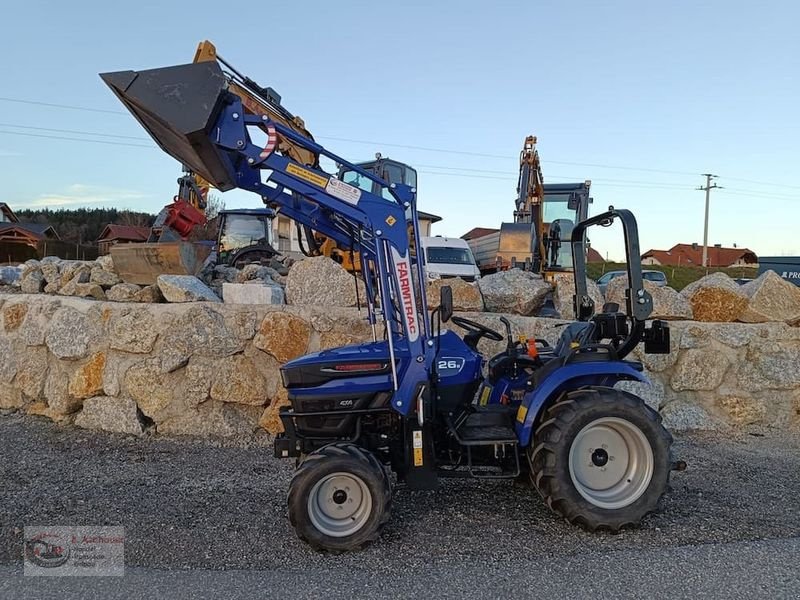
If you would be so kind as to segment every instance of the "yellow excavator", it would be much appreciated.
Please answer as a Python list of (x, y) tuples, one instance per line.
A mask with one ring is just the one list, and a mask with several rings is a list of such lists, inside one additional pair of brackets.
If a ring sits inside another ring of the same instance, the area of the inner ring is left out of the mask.
[(572, 271), (572, 259), (570, 237), (575, 224), (587, 218), (589, 204), (593, 201), (589, 195), (591, 182), (545, 184), (543, 177), (535, 136), (526, 136), (520, 156), (519, 175), (513, 222), (502, 223), (499, 231), (495, 230), (467, 239), (482, 275), (517, 267), (540, 274), (548, 281), (556, 280), (558, 273)]

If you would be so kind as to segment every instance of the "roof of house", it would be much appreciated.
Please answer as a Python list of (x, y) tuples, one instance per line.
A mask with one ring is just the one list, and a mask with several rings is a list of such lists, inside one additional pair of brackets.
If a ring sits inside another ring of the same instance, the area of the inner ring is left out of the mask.
[(6, 215), (10, 222), (19, 222), (17, 217), (12, 210), (6, 203), (0, 202), (0, 212)]
[(49, 225), (39, 224), (12, 222), (14, 223), (0, 223), (0, 236), (7, 236), (14, 232), (20, 233), (25, 236), (38, 240), (47, 239), (60, 239), (57, 233), (53, 227)]
[(587, 262), (592, 263), (599, 263), (606, 262), (600, 253), (595, 248), (589, 247), (587, 254)]
[(124, 225), (112, 224), (108, 223), (97, 240), (98, 242), (119, 240), (135, 242), (145, 242), (148, 238), (150, 234), (150, 228), (146, 227)]
[(490, 228), (475, 227), (460, 237), (462, 238), (460, 239), (469, 240), (493, 233), (497, 233), (500, 229)]
[[(698, 244), (677, 244), (669, 250), (649, 250), (643, 254), (642, 258), (653, 258), (663, 265), (702, 265), (702, 258), (703, 248)], [(758, 258), (754, 252), (746, 248), (729, 248), (713, 246), (708, 246), (708, 267), (727, 267), (742, 259), (746, 263), (754, 264), (758, 262)]]
[(418, 217), (421, 220), (427, 220), (431, 222), (431, 223), (435, 223), (440, 221), (443, 219), (440, 216), (422, 211), (417, 211)]

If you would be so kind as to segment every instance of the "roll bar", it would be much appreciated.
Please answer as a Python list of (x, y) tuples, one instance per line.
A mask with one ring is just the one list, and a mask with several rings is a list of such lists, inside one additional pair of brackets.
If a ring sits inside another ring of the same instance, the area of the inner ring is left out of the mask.
[[(588, 292), (586, 280), (586, 232), (589, 227), (598, 225), (608, 227), (617, 219), (621, 220), (624, 235), (628, 281), (628, 287), (625, 291), (625, 314), (631, 322), (630, 330), (612, 325), (613, 330), (617, 332), (622, 341), (615, 349), (619, 359), (625, 358), (642, 340), (645, 345), (645, 353), (662, 354), (670, 352), (670, 337), (667, 323), (656, 320), (648, 329), (646, 321), (653, 311), (653, 302), (651, 294), (645, 290), (643, 282), (637, 221), (631, 211), (610, 206), (608, 211), (580, 222), (573, 229), (571, 239), (575, 286), (573, 302), (576, 317), (580, 322), (592, 319), (595, 309), (594, 303)], [(612, 319), (599, 319), (599, 315), (593, 319), (599, 323), (613, 323), (613, 315), (604, 315)]]

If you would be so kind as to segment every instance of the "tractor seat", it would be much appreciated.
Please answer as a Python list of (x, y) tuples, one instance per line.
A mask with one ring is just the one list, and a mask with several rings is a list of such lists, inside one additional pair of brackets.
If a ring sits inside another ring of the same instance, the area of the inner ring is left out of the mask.
[[(617, 360), (616, 355), (613, 351), (602, 348), (593, 349), (586, 346), (587, 340), (580, 340), (580, 335), (573, 341), (571, 335), (574, 331), (564, 331), (553, 356), (531, 375), (528, 381), (533, 388), (537, 387), (551, 374), (558, 369), (568, 364), (583, 362), (607, 362)], [(575, 323), (571, 325), (590, 325), (590, 323)], [(572, 347), (572, 343), (577, 343), (581, 346)], [(584, 333), (583, 329), (580, 329), (580, 334)]]

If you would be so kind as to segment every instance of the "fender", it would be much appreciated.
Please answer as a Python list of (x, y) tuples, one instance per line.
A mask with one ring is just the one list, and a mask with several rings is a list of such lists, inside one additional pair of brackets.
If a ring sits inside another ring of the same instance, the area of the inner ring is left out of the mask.
[(634, 367), (632, 363), (621, 361), (614, 362), (588, 362), (568, 364), (554, 371), (536, 388), (525, 395), (516, 417), (516, 432), (521, 447), (527, 447), (531, 442), (534, 424), (540, 412), (550, 399), (560, 396), (562, 392), (590, 385), (610, 387), (622, 380), (631, 380), (649, 383), (647, 377)]

